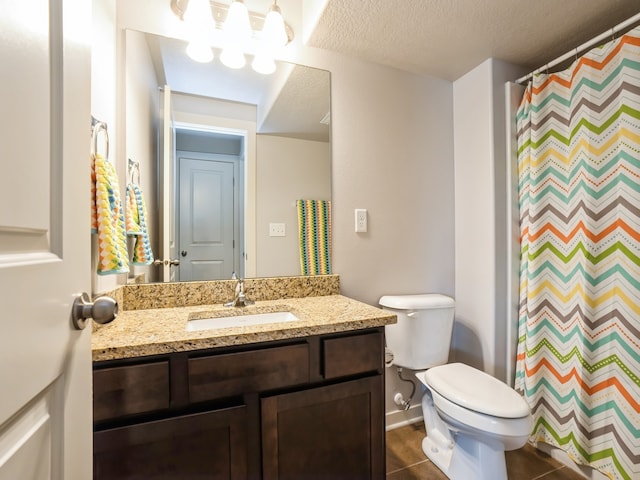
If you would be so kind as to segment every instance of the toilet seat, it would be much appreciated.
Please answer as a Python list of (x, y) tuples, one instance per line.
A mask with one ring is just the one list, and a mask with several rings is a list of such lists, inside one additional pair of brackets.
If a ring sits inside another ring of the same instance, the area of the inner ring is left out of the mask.
[(517, 438), (526, 437), (530, 434), (532, 426), (531, 419), (529, 415), (519, 418), (503, 418), (480, 413), (463, 407), (450, 401), (437, 393), (437, 391), (431, 389), (434, 404), (440, 415), (451, 428), (456, 429), (461, 429), (468, 432), (473, 429), (485, 435), (489, 434), (503, 437), (505, 444), (509, 443), (507, 439), (511, 437)]
[(529, 407), (525, 400), (513, 389), (490, 375), (467, 365), (460, 363), (453, 363), (434, 367), (426, 371), (424, 375), (425, 383), (430, 389), (444, 399), (465, 409), (494, 417), (506, 419), (513, 419), (527, 417), (530, 413)]

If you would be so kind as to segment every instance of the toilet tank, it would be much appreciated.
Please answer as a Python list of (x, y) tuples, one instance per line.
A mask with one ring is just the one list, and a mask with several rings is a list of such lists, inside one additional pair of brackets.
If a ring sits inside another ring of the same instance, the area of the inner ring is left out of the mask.
[(390, 311), (397, 315), (398, 323), (384, 326), (387, 346), (393, 352), (393, 364), (415, 370), (423, 370), (438, 365), (446, 364), (448, 360), (454, 319), (454, 300), (450, 297), (439, 294), (421, 294), (417, 295), (393, 295), (383, 296), (379, 302), (383, 309)]

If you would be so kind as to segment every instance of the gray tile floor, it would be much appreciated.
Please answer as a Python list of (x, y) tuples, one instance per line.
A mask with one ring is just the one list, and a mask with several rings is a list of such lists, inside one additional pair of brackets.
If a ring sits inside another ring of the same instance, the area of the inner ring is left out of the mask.
[[(387, 480), (409, 480), (413, 479), (430, 480), (447, 480), (446, 476), (426, 458), (421, 449), (421, 444), (424, 433), (424, 425), (420, 422), (386, 432), (386, 446)], [(583, 478), (567, 467), (557, 462), (547, 455), (527, 445), (521, 449), (506, 453), (507, 467), (508, 476), (510, 480), (578, 480)]]

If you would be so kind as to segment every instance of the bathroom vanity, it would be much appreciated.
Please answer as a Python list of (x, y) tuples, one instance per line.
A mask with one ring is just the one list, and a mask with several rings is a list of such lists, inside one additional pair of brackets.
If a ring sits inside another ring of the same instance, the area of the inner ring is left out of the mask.
[[(384, 415), (384, 325), (395, 322), (395, 315), (338, 295), (260, 301), (242, 312), (292, 311), (299, 320), (285, 323), (193, 331), (186, 330), (190, 318), (230, 313), (213, 305), (126, 311), (112, 324), (94, 331), (94, 479), (227, 478), (301, 479), (308, 475), (318, 478), (383, 478), (385, 474)], [(127, 328), (136, 332), (125, 338)]]

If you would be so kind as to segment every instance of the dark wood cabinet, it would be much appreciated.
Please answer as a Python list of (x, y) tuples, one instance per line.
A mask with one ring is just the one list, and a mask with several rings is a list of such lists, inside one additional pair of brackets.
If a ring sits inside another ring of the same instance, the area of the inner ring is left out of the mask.
[(314, 478), (364, 480), (383, 478), (385, 469), (384, 454), (384, 407), (380, 392), (383, 387), (382, 377), (379, 375), (321, 387), (262, 398), (263, 479), (268, 480), (297, 480)]
[(293, 340), (179, 353), (136, 359), (94, 363), (94, 480), (275, 479), (332, 478), (367, 479), (384, 478), (384, 329), (377, 328)]

